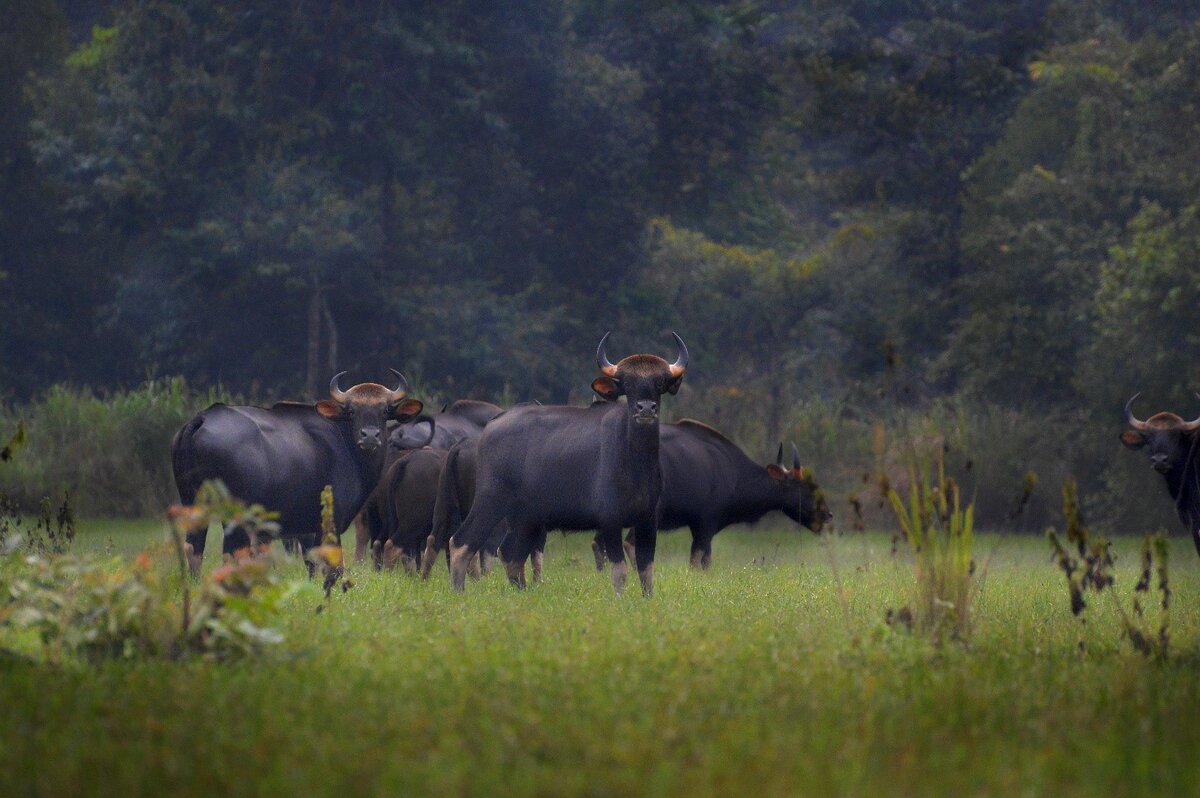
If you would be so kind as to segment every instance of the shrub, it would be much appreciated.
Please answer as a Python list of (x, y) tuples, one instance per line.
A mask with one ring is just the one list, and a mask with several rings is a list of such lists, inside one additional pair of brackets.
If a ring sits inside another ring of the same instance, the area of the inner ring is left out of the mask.
[[(1137, 651), (1148, 657), (1165, 658), (1169, 651), (1169, 611), (1171, 596), (1169, 577), (1167, 539), (1163, 533), (1147, 534), (1142, 538), (1140, 576), (1135, 588), (1130, 611), (1125, 608), (1116, 593), (1116, 579), (1112, 571), (1114, 563), (1108, 540), (1092, 534), (1083, 521), (1074, 480), (1067, 480), (1063, 487), (1064, 515), (1066, 519), (1066, 545), (1053, 527), (1046, 534), (1054, 552), (1056, 565), (1066, 576), (1072, 613), (1082, 620), (1087, 604), (1086, 596), (1089, 592), (1097, 596), (1107, 593), (1121, 622), (1123, 635)], [(1160, 595), (1157, 630), (1148, 627), (1141, 596), (1150, 592), (1152, 577), (1157, 577), (1157, 589)]]
[[(227, 397), (219, 390), (194, 392), (180, 379), (151, 379), (137, 389), (101, 397), (89, 391), (57, 386), (49, 390), (40, 400), (19, 411), (25, 422), (27, 444), (20, 457), (0, 471), (0, 488), (23, 512), (37, 512), (43, 496), (69, 493), (76, 511), (84, 516), (139, 517), (155, 515), (177, 497), (170, 468), (170, 443), (176, 431), (197, 411)], [(12, 408), (0, 413), (0, 423), (6, 424), (18, 414)]]
[(10, 536), (0, 557), (0, 644), (9, 649), (33, 638), (41, 655), (53, 661), (149, 658), (177, 659), (191, 656), (224, 659), (256, 655), (284, 639), (270, 624), (281, 605), (295, 594), (316, 588), (306, 580), (284, 580), (270, 555), (256, 556), (253, 548), (204, 577), (194, 594), (184, 555), (183, 536), (191, 529), (216, 521), (227, 530), (252, 529), (251, 539), (265, 540), (275, 531), (270, 512), (232, 500), (220, 483), (204, 483), (194, 506), (172, 508), (173, 543), (141, 552), (134, 560), (88, 558), (44, 552), (21, 556), (22, 542), (18, 535)]
[[(957, 639), (964, 639), (969, 635), (972, 617), (971, 612), (975, 592), (972, 579), (975, 569), (973, 555), (974, 508), (972, 504), (962, 507), (959, 485), (946, 476), (942, 440), (934, 437), (925, 451), (910, 449), (908, 469), (909, 495), (907, 505), (894, 488), (887, 487), (887, 498), (899, 523), (901, 536), (914, 553), (914, 606), (907, 612), (917, 627), (929, 633), (939, 642), (947, 632)], [(933, 481), (934, 465), (937, 481)]]

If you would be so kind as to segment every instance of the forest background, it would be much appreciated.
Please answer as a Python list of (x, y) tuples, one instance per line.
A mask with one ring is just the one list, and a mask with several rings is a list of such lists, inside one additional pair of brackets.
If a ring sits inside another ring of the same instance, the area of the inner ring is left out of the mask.
[[(781, 440), (796, 440), (845, 528), (869, 522), (880, 476), (896, 470), (899, 442), (943, 436), (956, 474), (979, 501), (981, 524), (1039, 529), (1052, 519), (1063, 479), (1077, 476), (1094, 523), (1129, 532), (1176, 524), (1156, 474), (1118, 445), (1124, 401), (1142, 391), (1137, 412), (1200, 413), (1200, 246), (1200, 2), (905, 2), (877, 0), (783, 3), (581, 0), (494, 2), (274, 2), (21, 0), (0, 7), (0, 396), (4, 434), (24, 419), (32, 450), (5, 478), (20, 504), (68, 487), (88, 514), (146, 514), (170, 497), (165, 444), (181, 419), (217, 395), (256, 401), (320, 396), (334, 371), (374, 381), (398, 367), (430, 404), (459, 397), (585, 403), (598, 337), (613, 329), (610, 353), (674, 352), (668, 332), (678, 330), (692, 351), (688, 380), (667, 411), (713, 422), (765, 462)], [(1043, 483), (1020, 517), (1013, 513), (1027, 470)], [(154, 487), (131, 499), (131, 479)]]

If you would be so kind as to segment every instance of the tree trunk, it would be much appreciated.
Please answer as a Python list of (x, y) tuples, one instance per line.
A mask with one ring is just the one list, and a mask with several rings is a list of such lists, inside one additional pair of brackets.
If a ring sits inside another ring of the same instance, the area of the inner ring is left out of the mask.
[(311, 286), (307, 318), (308, 343), (307, 348), (307, 368), (305, 390), (306, 396), (311, 400), (316, 400), (317, 396), (320, 344), (321, 312), (323, 301), (323, 296), (319, 281), (314, 275)]
[(326, 325), (328, 340), (328, 367), (330, 376), (337, 373), (338, 357), (338, 330), (325, 296), (322, 291), (321, 300), (322, 315)]

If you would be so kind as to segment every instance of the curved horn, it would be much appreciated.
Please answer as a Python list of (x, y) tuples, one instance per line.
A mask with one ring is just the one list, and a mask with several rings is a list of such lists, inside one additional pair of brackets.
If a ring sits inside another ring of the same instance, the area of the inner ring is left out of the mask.
[(616, 377), (616, 365), (610, 362), (605, 351), (605, 345), (608, 338), (611, 334), (609, 330), (602, 338), (598, 346), (596, 356), (598, 366), (601, 372), (607, 376), (612, 377)]
[(784, 447), (782, 442), (780, 442), (777, 455), (776, 461), (776, 465), (782, 467), (783, 463)]
[(338, 387), (339, 378), (348, 372), (342, 371), (337, 374), (331, 379), (329, 387), (330, 397), (336, 402), (340, 404), (346, 404), (349, 400), (349, 396)]
[(1125, 418), (1130, 427), (1136, 430), (1145, 430), (1149, 428), (1146, 422), (1137, 419), (1133, 414), (1132, 409), (1133, 402), (1141, 395), (1139, 391), (1129, 399), (1125, 406)]
[[(1189, 431), (1200, 429), (1200, 417), (1197, 417), (1195, 420), (1182, 423), (1182, 429)], [(1200, 394), (1196, 394), (1197, 398), (1200, 398)]]
[(414, 425), (424, 422), (428, 422), (430, 429), (430, 433), (428, 439), (417, 448), (423, 448), (432, 444), (436, 431), (436, 423), (434, 418), (430, 415), (422, 414), (417, 417), (413, 422)]
[(800, 460), (800, 456), (796, 444), (793, 442), (791, 446), (793, 455), (793, 470), (799, 470), (801, 467)]
[(677, 333), (671, 332), (676, 342), (678, 352), (676, 361), (670, 367), (671, 376), (677, 378), (681, 377), (687, 368), (689, 357), (687, 348), (683, 341)]
[(406, 379), (403, 374), (396, 370), (389, 368), (389, 370), (396, 376), (399, 381), (397, 388), (389, 391), (388, 401), (393, 404), (397, 403), (407, 395), (408, 389), (408, 384)]

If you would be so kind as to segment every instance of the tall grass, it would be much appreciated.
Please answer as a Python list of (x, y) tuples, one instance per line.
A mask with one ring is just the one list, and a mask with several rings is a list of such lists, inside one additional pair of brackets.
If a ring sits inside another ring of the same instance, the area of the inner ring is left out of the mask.
[(136, 389), (98, 395), (89, 390), (57, 386), (29, 406), (0, 408), (0, 435), (17, 428), (19, 422), (24, 422), (27, 444), (19, 457), (0, 473), (0, 488), (23, 512), (35, 512), (46, 495), (57, 501), (67, 492), (76, 511), (84, 516), (139, 517), (159, 514), (176, 496), (170, 469), (169, 449), (173, 435), (193, 413), (227, 397), (220, 389), (191, 390), (181, 378), (149, 380)]
[[(907, 505), (895, 489), (888, 488), (887, 497), (899, 523), (903, 537), (914, 554), (914, 613), (917, 625), (940, 641), (947, 632), (958, 639), (966, 639), (970, 634), (974, 593), (973, 576), (974, 504), (962, 505), (960, 488), (954, 480), (946, 476), (942, 444), (935, 438), (932, 453), (911, 451), (909, 466), (909, 493)], [(936, 482), (932, 479), (936, 467)]]
[[(884, 400), (864, 401), (813, 396), (794, 402), (782, 413), (780, 430), (772, 441), (759, 406), (763, 399), (729, 388), (691, 386), (665, 407), (672, 418), (688, 416), (710, 421), (746, 449), (749, 455), (766, 463), (781, 440), (796, 442), (805, 466), (812, 468), (840, 525), (846, 529), (861, 511), (860, 525), (870, 529), (890, 524), (892, 512), (877, 478), (881, 467), (893, 485), (906, 483), (905, 451), (921, 437), (937, 429), (946, 444), (945, 467), (974, 505), (978, 528), (1040, 534), (1047, 526), (1062, 523), (1061, 504), (1054, 489), (1035, 489), (1022, 505), (1027, 474), (1034, 473), (1042, 486), (1057, 486), (1074, 477), (1080, 484), (1080, 502), (1099, 527), (1109, 533), (1139, 533), (1148, 526), (1174, 529), (1179, 525), (1158, 475), (1140, 458), (1131, 456), (1116, 441), (1122, 425), (1116, 408), (1111, 419), (1097, 419), (1082, 411), (1057, 408), (1014, 409), (953, 394), (913, 407)], [(874, 448), (875, 427), (881, 423), (891, 432), (881, 461)]]

